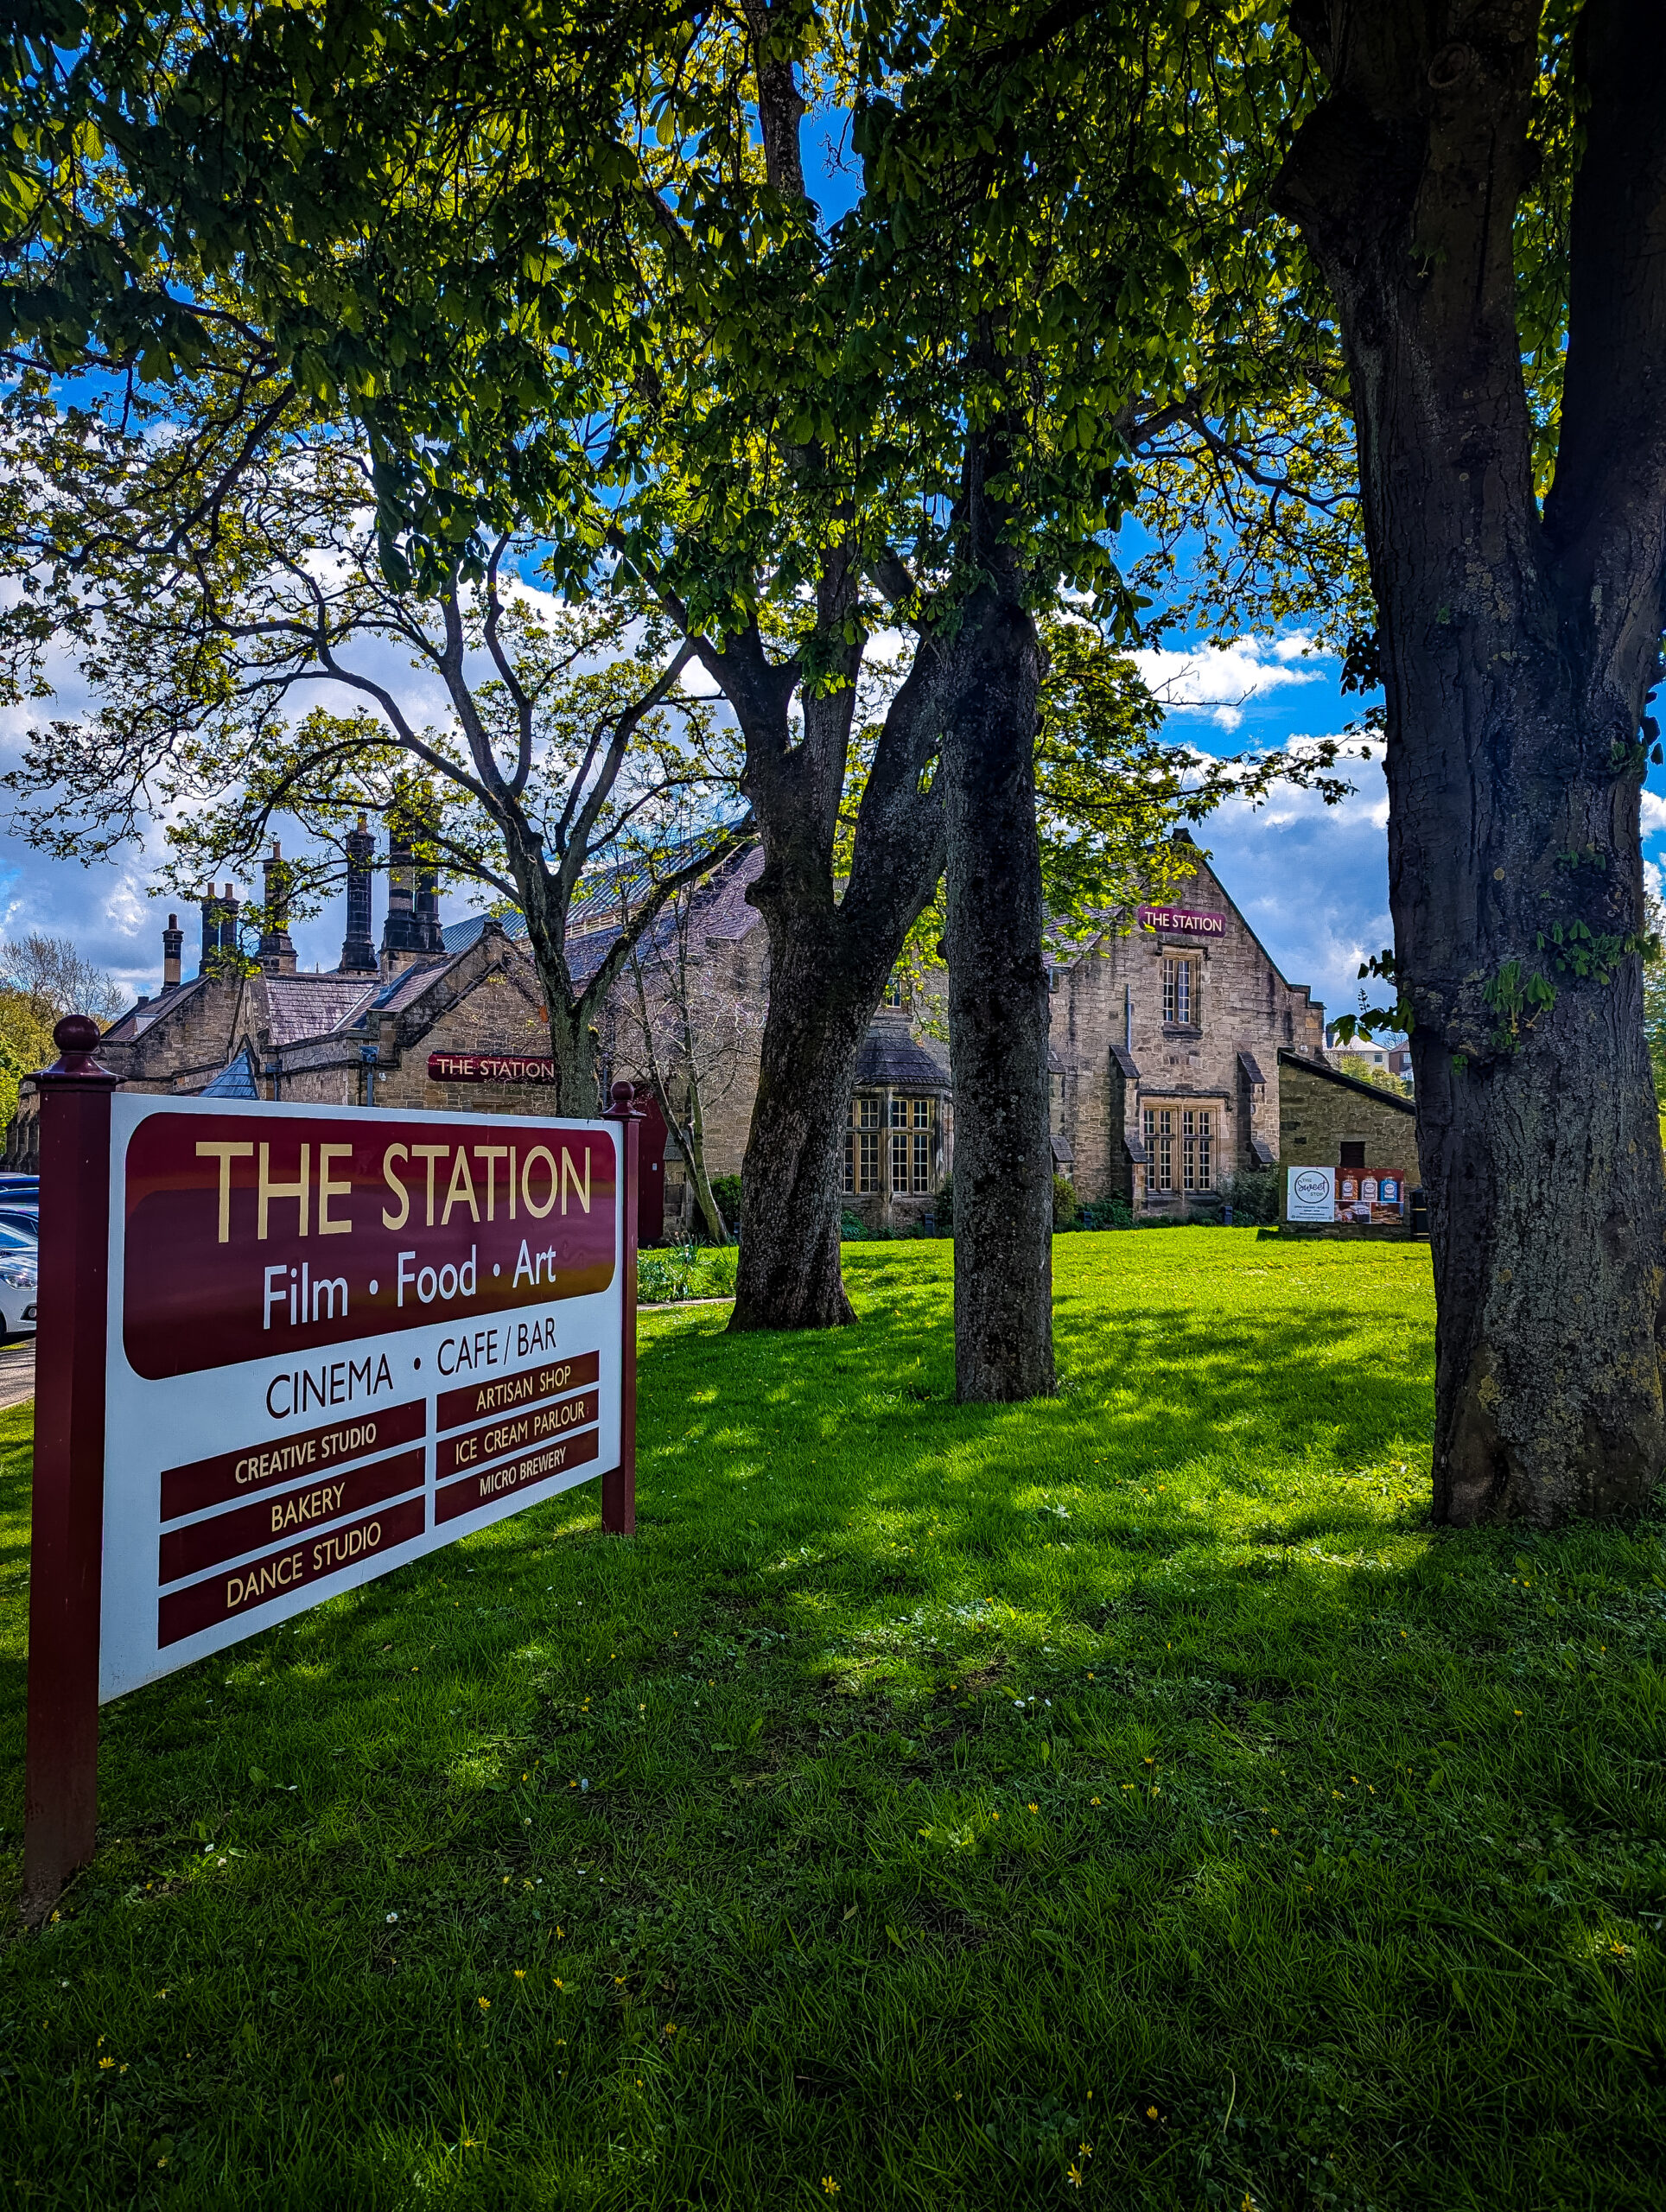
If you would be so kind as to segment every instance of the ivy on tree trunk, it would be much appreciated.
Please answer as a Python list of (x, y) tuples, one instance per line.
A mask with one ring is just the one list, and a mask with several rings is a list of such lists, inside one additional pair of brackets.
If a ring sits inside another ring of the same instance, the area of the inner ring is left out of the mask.
[(1567, 336), (1553, 479), (1542, 508), (1535, 493), (1534, 420), (1524, 382), (1514, 229), (1542, 158), (1530, 130), (1545, 29), (1537, 7), (1497, 0), (1461, 10), (1399, 0), (1337, 0), (1294, 8), (1291, 19), (1328, 81), (1328, 94), (1298, 134), (1278, 187), (1334, 296), (1349, 365), (1386, 704), (1394, 971), (1410, 1029), (1438, 1302), (1434, 1506), (1447, 1523), (1615, 1513), (1644, 1502), (1666, 1459), (1660, 1356), (1666, 1185), (1641, 1014), (1639, 798), (1666, 599), (1666, 34), (1651, 0), (1587, 0), (1574, 50), (1585, 144), (1571, 199)]

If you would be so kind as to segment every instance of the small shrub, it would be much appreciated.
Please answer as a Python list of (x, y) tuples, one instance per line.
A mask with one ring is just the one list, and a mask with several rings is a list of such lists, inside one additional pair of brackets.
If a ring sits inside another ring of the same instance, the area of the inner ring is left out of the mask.
[(731, 1236), (738, 1235), (741, 1217), (742, 1186), (741, 1175), (734, 1174), (710, 1178), (711, 1192)]
[(859, 1216), (847, 1210), (842, 1212), (841, 1242), (869, 1240), (871, 1233)]
[(692, 1243), (639, 1252), (638, 1260), (638, 1300), (645, 1305), (669, 1303), (693, 1298), (732, 1296), (734, 1291), (738, 1256), (735, 1247), (702, 1246)]
[(1089, 1201), (1081, 1210), (1080, 1219), (1082, 1228), (1094, 1230), (1131, 1230), (1134, 1226), (1134, 1216), (1129, 1203), (1118, 1195)]
[(644, 1304), (667, 1303), (692, 1296), (696, 1273), (696, 1249), (692, 1244), (639, 1252), (637, 1266), (638, 1300)]
[(1278, 1219), (1279, 1168), (1275, 1166), (1242, 1169), (1226, 1179), (1218, 1193), (1224, 1205), (1231, 1209), (1235, 1225), (1268, 1225)]
[(1056, 1173), (1052, 1179), (1052, 1224), (1055, 1232), (1071, 1230), (1078, 1225), (1078, 1206), (1072, 1183), (1068, 1177)]

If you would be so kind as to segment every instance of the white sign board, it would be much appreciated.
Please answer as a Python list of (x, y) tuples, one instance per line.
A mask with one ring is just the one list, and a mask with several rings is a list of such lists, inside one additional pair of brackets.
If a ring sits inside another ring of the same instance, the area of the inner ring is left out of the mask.
[(1302, 1166), (1288, 1169), (1287, 1218), (1292, 1222), (1317, 1222), (1332, 1223), (1336, 1219), (1335, 1169), (1325, 1166)]
[(625, 1128), (619, 1123), (165, 1099), (126, 1094), (111, 1100), (103, 1556), (99, 1695), (103, 1702), (621, 1463), (626, 1273)]

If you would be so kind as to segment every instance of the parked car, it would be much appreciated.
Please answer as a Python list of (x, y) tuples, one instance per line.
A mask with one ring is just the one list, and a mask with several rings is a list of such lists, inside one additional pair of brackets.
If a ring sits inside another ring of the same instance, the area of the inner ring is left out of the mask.
[(38, 1207), (9, 1200), (3, 1192), (0, 1192), (0, 1225), (15, 1230), (38, 1243), (39, 1218)]
[(9, 1336), (35, 1332), (36, 1323), (36, 1300), (38, 1293), (38, 1242), (34, 1235), (0, 1222), (0, 1333)]

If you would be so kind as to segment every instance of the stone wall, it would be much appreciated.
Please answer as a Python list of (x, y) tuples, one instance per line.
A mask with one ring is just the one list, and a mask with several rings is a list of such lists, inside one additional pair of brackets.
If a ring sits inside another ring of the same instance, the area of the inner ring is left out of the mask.
[[(1200, 853), (1174, 903), (1226, 918), (1224, 935), (1214, 938), (1141, 928), (1054, 946), (1050, 1042), (1053, 1063), (1054, 1128), (1072, 1156), (1064, 1166), (1082, 1201), (1116, 1196), (1153, 1217), (1218, 1214), (1220, 1186), (1237, 1171), (1258, 1165), (1256, 1145), (1270, 1159), (1279, 1149), (1280, 1049), (1317, 1058), (1324, 1050), (1324, 1012), (1305, 987), (1288, 984)], [(1164, 1107), (1211, 1114), (1211, 1190), (1151, 1192), (1129, 1147), (1142, 1147), (1144, 1112)], [(1165, 1018), (1164, 959), (1190, 961), (1190, 1020)]]
[(1340, 1166), (1343, 1144), (1363, 1144), (1367, 1169), (1399, 1171), (1411, 1185), (1421, 1182), (1416, 1145), (1416, 1118), (1413, 1103), (1341, 1073), (1328, 1065), (1285, 1054), (1281, 1064), (1280, 1217), (1284, 1234), (1344, 1239), (1410, 1236), (1409, 1215), (1402, 1227), (1290, 1223), (1288, 1217), (1288, 1169), (1294, 1166)]

